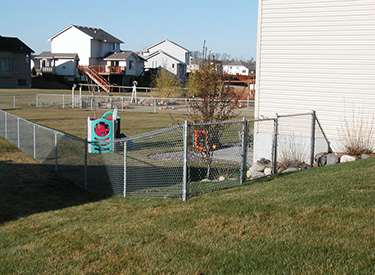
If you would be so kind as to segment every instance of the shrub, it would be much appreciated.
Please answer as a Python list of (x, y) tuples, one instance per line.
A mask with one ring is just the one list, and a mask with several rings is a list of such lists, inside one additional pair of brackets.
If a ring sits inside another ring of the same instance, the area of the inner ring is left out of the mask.
[(349, 120), (345, 115), (341, 124), (341, 128), (338, 130), (341, 141), (341, 145), (339, 149), (344, 153), (350, 155), (359, 156), (363, 154), (372, 154), (375, 148), (374, 145), (374, 116), (365, 115), (361, 109), (357, 110), (353, 107), (352, 117)]

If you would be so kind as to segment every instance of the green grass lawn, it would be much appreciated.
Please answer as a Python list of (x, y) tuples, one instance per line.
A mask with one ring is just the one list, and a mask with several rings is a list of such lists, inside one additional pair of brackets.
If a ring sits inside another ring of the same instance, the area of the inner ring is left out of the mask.
[(371, 274), (375, 272), (375, 204), (375, 158), (286, 174), (253, 182), (242, 187), (219, 191), (194, 198), (184, 203), (173, 200), (151, 200), (114, 197), (100, 197), (83, 192), (25, 157), (20, 159), (21, 152), (1, 139), (0, 146), (0, 210), (0, 274), (233, 274)]

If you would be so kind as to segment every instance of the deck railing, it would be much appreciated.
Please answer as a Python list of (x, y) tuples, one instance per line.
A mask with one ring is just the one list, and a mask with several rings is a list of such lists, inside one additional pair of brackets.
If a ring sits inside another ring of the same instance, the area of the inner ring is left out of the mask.
[(125, 73), (126, 66), (114, 66), (96, 65), (92, 65), (88, 67), (100, 74), (107, 74), (111, 73), (120, 74)]

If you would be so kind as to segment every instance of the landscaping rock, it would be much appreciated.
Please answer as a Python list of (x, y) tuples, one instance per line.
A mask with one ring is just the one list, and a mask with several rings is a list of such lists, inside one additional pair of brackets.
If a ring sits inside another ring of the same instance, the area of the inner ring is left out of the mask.
[(226, 178), (224, 176), (220, 176), (218, 179), (219, 182), (224, 181)]
[(251, 171), (249, 168), (246, 174), (247, 178), (250, 178), (251, 176)]
[(348, 162), (352, 162), (356, 160), (357, 160), (357, 158), (353, 156), (347, 155), (343, 155), (342, 157), (341, 155), (340, 161), (341, 163)]
[(250, 177), (252, 178), (256, 178), (263, 177), (266, 175), (262, 172), (256, 171), (252, 172), (251, 171), (251, 176)]
[(251, 171), (252, 172), (263, 172), (266, 167), (263, 165), (257, 162), (258, 163), (254, 163), (251, 167), (250, 169)]
[(265, 176), (271, 175), (272, 173), (272, 169), (268, 167), (264, 169), (264, 172)]
[(371, 158), (371, 156), (367, 154), (362, 154), (361, 159), (366, 159)]
[(336, 164), (340, 162), (340, 158), (339, 157), (335, 155), (329, 154), (327, 157), (326, 161), (326, 165), (332, 165)]
[(325, 155), (320, 156), (317, 160), (318, 166), (325, 166), (327, 163), (327, 156)]
[(285, 173), (298, 171), (298, 168), (294, 167), (290, 167), (290, 168), (285, 169), (287, 170), (282, 171), (282, 173)]
[(267, 159), (263, 158), (262, 158), (256, 162), (260, 164), (261, 164), (266, 167), (270, 167), (271, 163), (271, 161)]
[(323, 152), (318, 153), (316, 154), (314, 159), (316, 163), (317, 161), (318, 163), (318, 159), (323, 156), (327, 155), (329, 153)]

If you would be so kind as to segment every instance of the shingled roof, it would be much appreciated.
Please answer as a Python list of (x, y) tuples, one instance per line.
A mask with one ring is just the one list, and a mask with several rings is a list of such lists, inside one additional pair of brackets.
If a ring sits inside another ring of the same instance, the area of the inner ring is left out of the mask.
[(141, 60), (145, 61), (145, 59), (139, 55), (131, 51), (119, 51), (121, 52), (109, 53), (104, 59), (104, 60), (109, 61), (126, 60), (129, 56), (133, 55), (134, 56), (139, 60)]
[(57, 36), (69, 29), (73, 27), (76, 28), (81, 31), (93, 38), (93, 39), (100, 40), (111, 43), (122, 43), (124, 42), (120, 40), (103, 30), (98, 28), (85, 27), (83, 26), (71, 25), (66, 28), (53, 36), (47, 40), (51, 40), (53, 39)]
[(4, 52), (23, 53), (34, 53), (34, 51), (30, 48), (27, 45), (17, 38), (11, 37), (4, 37), (0, 36), (0, 51)]

